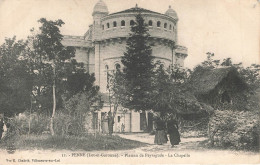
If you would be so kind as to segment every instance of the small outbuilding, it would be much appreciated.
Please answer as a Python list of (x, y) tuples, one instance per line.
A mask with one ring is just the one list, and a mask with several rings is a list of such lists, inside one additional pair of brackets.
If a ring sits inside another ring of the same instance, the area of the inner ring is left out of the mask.
[(247, 98), (248, 85), (247, 84), (240, 75), (236, 68), (232, 67), (223, 67), (225, 68), (209, 69), (199, 69), (194, 72), (189, 82), (191, 86), (193, 92), (198, 101), (205, 103), (211, 106), (215, 109), (233, 109), (242, 110), (246, 108)]

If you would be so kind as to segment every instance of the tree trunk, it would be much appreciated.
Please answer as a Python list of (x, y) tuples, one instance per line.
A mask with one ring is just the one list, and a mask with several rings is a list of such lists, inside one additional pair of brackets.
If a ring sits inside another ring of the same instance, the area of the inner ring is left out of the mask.
[(28, 135), (30, 135), (31, 127), (31, 118), (32, 104), (32, 95), (31, 97), (31, 102), (29, 114), (29, 126)]
[(55, 72), (55, 63), (53, 69), (54, 74), (53, 87), (53, 108), (52, 115), (50, 121), (50, 132), (53, 137), (55, 133), (54, 130), (53, 126), (55, 114), (56, 108), (56, 93), (55, 89), (56, 91), (55, 77), (56, 73)]

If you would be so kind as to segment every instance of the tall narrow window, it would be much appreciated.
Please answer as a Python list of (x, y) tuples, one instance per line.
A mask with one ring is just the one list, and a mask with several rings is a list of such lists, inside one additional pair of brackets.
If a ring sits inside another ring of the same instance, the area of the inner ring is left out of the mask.
[(167, 27), (167, 23), (164, 23), (164, 27), (166, 30)]
[(110, 24), (108, 22), (107, 24), (107, 28), (110, 28)]
[(115, 69), (118, 70), (121, 68), (120, 64), (115, 64)]
[(157, 27), (160, 27), (161, 26), (161, 22), (159, 20), (157, 23)]
[(109, 69), (108, 65), (105, 65), (105, 70), (108, 71)]
[(113, 23), (113, 27), (117, 27), (117, 22), (115, 20)]
[(102, 30), (104, 30), (104, 25), (102, 25)]
[(135, 23), (132, 19), (130, 22), (130, 26), (133, 26)]
[(154, 25), (153, 24), (152, 20), (149, 20), (148, 25), (150, 26)]
[(172, 30), (172, 25), (170, 23), (169, 30)]
[(121, 26), (125, 26), (125, 21), (123, 19), (121, 22)]
[(106, 89), (109, 89), (109, 75), (108, 77), (109, 71), (109, 66), (107, 65), (105, 65), (105, 69), (106, 83)]

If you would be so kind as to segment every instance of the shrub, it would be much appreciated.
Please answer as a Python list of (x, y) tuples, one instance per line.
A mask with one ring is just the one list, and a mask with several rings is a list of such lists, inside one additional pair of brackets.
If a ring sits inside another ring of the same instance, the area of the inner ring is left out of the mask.
[(210, 143), (212, 146), (219, 147), (239, 149), (259, 150), (259, 134), (260, 130), (259, 117), (259, 112), (239, 111), (233, 111), (227, 110), (223, 111), (217, 110), (214, 114), (210, 119), (209, 124), (209, 135)]
[(208, 117), (203, 117), (205, 118), (197, 118), (190, 120), (186, 120), (182, 119), (179, 125), (179, 130), (182, 137), (198, 137), (207, 136)]
[[(29, 133), (34, 135), (49, 134), (50, 115), (33, 113), (30, 115), (26, 112), (15, 116), (7, 122), (18, 130), (20, 135), (24, 135)], [(91, 114), (87, 113), (85, 113), (81, 114), (81, 120), (79, 120), (78, 116), (72, 116), (64, 112), (60, 111), (58, 111), (55, 117), (54, 124), (54, 126), (55, 134), (60, 135), (81, 135), (89, 131), (88, 129), (90, 129), (92, 122), (91, 118)], [(30, 122), (30, 132), (29, 129), (29, 120)]]
[(82, 113), (80, 119), (77, 115), (76, 117), (62, 112), (58, 112), (55, 117), (54, 124), (54, 129), (56, 134), (59, 135), (74, 135), (79, 136), (83, 135), (89, 131), (88, 129), (90, 114), (86, 113)]
[(49, 117), (46, 115), (42, 114), (32, 113), (30, 116), (29, 113), (25, 112), (15, 116), (8, 121), (8, 123), (14, 126), (19, 130), (19, 134), (28, 134), (29, 132), (29, 120), (30, 122), (30, 134), (37, 134), (37, 135), (41, 134), (45, 131), (48, 130), (49, 121)]

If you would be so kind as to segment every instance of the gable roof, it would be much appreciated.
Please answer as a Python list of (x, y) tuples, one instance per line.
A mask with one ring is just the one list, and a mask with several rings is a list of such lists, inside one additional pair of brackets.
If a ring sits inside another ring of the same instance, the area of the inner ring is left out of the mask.
[(240, 82), (241, 84), (246, 85), (246, 84), (239, 75), (239, 74), (235, 68), (233, 67), (223, 67), (225, 68), (210, 69), (198, 70), (194, 72), (189, 82), (190, 85), (192, 85), (192, 87), (195, 93), (200, 94), (204, 94), (209, 92), (215, 88), (221, 81), (229, 75), (232, 74), (236, 76)]

